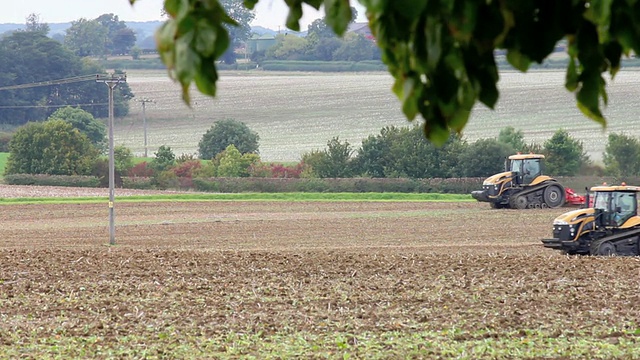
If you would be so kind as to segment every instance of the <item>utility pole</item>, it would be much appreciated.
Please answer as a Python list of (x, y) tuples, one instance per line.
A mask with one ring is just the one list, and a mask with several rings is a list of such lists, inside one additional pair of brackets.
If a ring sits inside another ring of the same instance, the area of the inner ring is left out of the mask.
[(100, 83), (105, 83), (109, 89), (109, 119), (108, 123), (109, 147), (109, 223), (109, 245), (115, 245), (115, 217), (114, 208), (115, 170), (114, 147), (114, 137), (113, 133), (114, 121), (114, 103), (113, 92), (117, 85), (120, 83), (126, 82), (126, 74), (112, 74), (109, 76), (96, 75), (96, 82)]
[(144, 138), (144, 158), (148, 157), (147, 131), (146, 112), (146, 103), (155, 103), (155, 100), (145, 98), (141, 98), (143, 99), (137, 100), (142, 103), (143, 124)]

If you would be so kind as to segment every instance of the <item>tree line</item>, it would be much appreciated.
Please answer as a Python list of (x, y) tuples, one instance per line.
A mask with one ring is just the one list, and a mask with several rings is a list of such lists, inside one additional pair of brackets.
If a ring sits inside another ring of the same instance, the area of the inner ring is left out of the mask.
[[(597, 175), (640, 176), (640, 139), (623, 134), (610, 134), (603, 157), (604, 167), (594, 165), (585, 152), (581, 141), (574, 139), (566, 129), (559, 129), (542, 144), (525, 142), (523, 132), (512, 127), (503, 128), (496, 137), (479, 139), (472, 142), (453, 134), (443, 146), (438, 147), (425, 139), (420, 127), (385, 127), (377, 134), (368, 136), (358, 148), (336, 137), (329, 140), (325, 148), (302, 153), (300, 162), (290, 164), (270, 163), (261, 161), (259, 154), (259, 136), (245, 124), (232, 119), (224, 119), (217, 122), (203, 134), (198, 145), (198, 153), (176, 156), (169, 145), (161, 146), (150, 161), (134, 163), (131, 150), (121, 145), (116, 150), (116, 167), (118, 176), (152, 178), (156, 185), (175, 184), (195, 178), (232, 177), (293, 178), (344, 178), (359, 177), (376, 178), (471, 178), (486, 177), (503, 171), (505, 157), (518, 152), (532, 152), (546, 155), (546, 173), (553, 176)], [(27, 124), (16, 131), (9, 143), (10, 154), (4, 174), (93, 175), (105, 180), (107, 175), (105, 125), (80, 108), (67, 107), (57, 110), (44, 122)]]

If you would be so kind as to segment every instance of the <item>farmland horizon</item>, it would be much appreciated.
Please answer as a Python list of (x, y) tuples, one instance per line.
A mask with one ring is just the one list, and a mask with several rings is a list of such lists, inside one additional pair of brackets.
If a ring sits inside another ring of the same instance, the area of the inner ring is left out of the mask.
[[(134, 100), (144, 98), (153, 99), (155, 103), (147, 103), (145, 112), (148, 128), (148, 151), (151, 155), (162, 145), (170, 146), (176, 154), (195, 154), (201, 137), (216, 121), (229, 118), (244, 122), (260, 135), (260, 156), (266, 162), (282, 162), (299, 161), (303, 153), (326, 147), (327, 141), (336, 136), (358, 148), (365, 137), (378, 134), (384, 126), (411, 126), (402, 113), (399, 101), (391, 91), (393, 79), (387, 72), (353, 73), (316, 73), (245, 71), (222, 71), (216, 98), (207, 97), (192, 89), (192, 108), (182, 102), (179, 86), (171, 81), (164, 70), (133, 70), (127, 72), (129, 85), (136, 97), (131, 103), (129, 116), (115, 120), (115, 144), (128, 146), (137, 156), (144, 152), (144, 141), (142, 121), (142, 106)], [(609, 105), (603, 109), (608, 121), (606, 129), (583, 115), (577, 108), (574, 95), (564, 88), (564, 70), (532, 71), (526, 74), (513, 71), (501, 71), (499, 84), (500, 98), (493, 111), (480, 103), (474, 108), (463, 134), (464, 138), (469, 141), (497, 136), (502, 128), (510, 126), (523, 131), (526, 143), (535, 142), (541, 144), (560, 128), (566, 129), (570, 135), (583, 142), (587, 154), (596, 162), (601, 161), (608, 134), (623, 132), (628, 135), (640, 136), (640, 129), (637, 125), (634, 102), (640, 92), (640, 70), (622, 69), (608, 85)]]

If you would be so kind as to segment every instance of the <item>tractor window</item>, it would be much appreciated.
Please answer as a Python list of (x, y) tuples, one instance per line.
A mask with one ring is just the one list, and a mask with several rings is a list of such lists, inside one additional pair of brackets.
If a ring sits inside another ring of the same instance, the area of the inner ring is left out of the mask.
[(515, 172), (521, 172), (521, 171), (523, 160), (511, 160), (511, 167), (510, 171)]
[(605, 211), (609, 209), (609, 205), (610, 193), (608, 192), (596, 192), (595, 195), (594, 204), (594, 208), (598, 209), (605, 210)]
[(637, 203), (634, 194), (630, 193), (621, 192), (614, 193), (612, 206), (612, 210), (615, 211), (614, 219), (619, 226), (623, 224), (627, 219), (636, 214)]
[(527, 184), (531, 183), (535, 178), (539, 176), (541, 172), (540, 169), (540, 159), (524, 159), (523, 182)]

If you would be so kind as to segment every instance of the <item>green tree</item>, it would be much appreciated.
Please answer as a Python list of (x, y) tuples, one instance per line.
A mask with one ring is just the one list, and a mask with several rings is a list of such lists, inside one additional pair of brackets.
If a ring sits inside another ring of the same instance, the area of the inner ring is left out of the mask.
[(265, 51), (265, 55), (267, 59), (292, 60), (298, 60), (304, 58), (309, 45), (307, 39), (290, 34), (280, 34), (276, 36), (276, 44), (272, 46)]
[(324, 178), (347, 178), (353, 176), (352, 156), (354, 152), (354, 149), (348, 141), (341, 142), (337, 136), (328, 141), (326, 150), (324, 152), (323, 162), (322, 160), (315, 170), (319, 177)]
[(376, 49), (375, 43), (360, 34), (352, 33), (347, 33), (344, 37), (340, 47), (335, 50), (333, 54), (333, 60), (342, 61), (355, 61), (374, 60), (377, 54), (379, 55)]
[(25, 31), (35, 32), (47, 36), (50, 30), (49, 24), (41, 22), (39, 15), (34, 13), (32, 13), (27, 16), (26, 21), (26, 27)]
[(110, 13), (111, 14), (104, 14), (95, 19), (103, 28), (107, 29), (107, 39), (104, 51), (105, 54), (119, 55), (128, 54), (136, 42), (136, 36), (135, 31), (128, 27), (127, 27), (125, 21), (119, 20), (118, 16)]
[(109, 30), (96, 20), (88, 20), (84, 18), (79, 19), (71, 22), (71, 26), (66, 31), (64, 42), (65, 46), (72, 51), (78, 56), (82, 57), (89, 56), (101, 56), (106, 55), (109, 38)]
[(376, 178), (382, 178), (389, 177), (395, 166), (395, 159), (391, 151), (393, 144), (399, 142), (400, 136), (406, 136), (410, 133), (410, 129), (406, 127), (400, 128), (393, 126), (382, 128), (379, 135), (371, 135), (362, 141), (362, 146), (357, 150), (357, 155), (354, 161), (357, 165), (358, 172), (364, 175)]
[(504, 162), (506, 157), (513, 154), (514, 150), (511, 145), (492, 138), (480, 139), (468, 145), (460, 155), (459, 164), (459, 173), (465, 177), (487, 177), (500, 172), (504, 171)]
[(115, 171), (122, 175), (126, 175), (134, 166), (134, 157), (133, 153), (130, 149), (123, 145), (119, 145), (114, 147), (114, 159)]
[(260, 163), (260, 156), (254, 153), (246, 153), (242, 154), (232, 143), (223, 151), (218, 154), (213, 161), (213, 162), (216, 167), (216, 173), (218, 177), (248, 177), (249, 175), (248, 169), (251, 165)]
[(215, 122), (213, 126), (204, 134), (199, 143), (199, 155), (201, 159), (212, 159), (219, 153), (225, 150), (229, 145), (233, 144), (242, 154), (247, 153), (257, 153), (259, 146), (259, 137), (257, 133), (248, 128), (246, 124), (233, 119), (226, 119)]
[[(603, 73), (609, 72), (613, 77), (619, 69), (622, 56), (640, 52), (640, 31), (636, 30), (639, 18), (635, 16), (638, 0), (621, 1), (569, 0), (519, 2), (462, 0), (454, 2), (441, 0), (431, 1), (404, 1), (400, 7), (396, 1), (386, 0), (377, 1), (361, 0), (366, 9), (370, 28), (382, 53), (382, 58), (395, 80), (393, 90), (402, 103), (402, 111), (410, 121), (420, 115), (424, 120), (424, 132), (427, 137), (439, 144), (446, 143), (451, 131), (460, 132), (465, 126), (473, 107), (478, 101), (490, 108), (494, 108), (499, 96), (497, 84), (499, 78), (495, 55), (497, 50), (504, 50), (508, 62), (520, 71), (527, 71), (532, 63), (542, 63), (554, 50), (558, 42), (567, 40), (568, 63), (565, 87), (575, 93), (579, 109), (587, 116), (605, 125), (599, 104), (607, 100)], [(165, 0), (165, 9), (169, 19), (158, 31), (159, 49), (164, 62), (182, 85), (184, 101), (190, 102), (189, 86), (194, 81), (200, 91), (213, 96), (216, 92), (217, 70), (210, 68), (230, 44), (224, 25), (234, 23), (217, 0), (202, 0), (203, 6), (194, 7), (190, 1)], [(318, 9), (323, 5), (327, 15), (325, 20), (335, 33), (343, 35), (353, 15), (349, 1), (294, 0), (285, 2), (290, 8), (286, 25), (299, 32), (304, 3)], [(245, 0), (244, 5), (253, 10), (259, 0)]]
[(19, 128), (13, 136), (9, 146), (10, 153), (5, 170), (5, 174), (38, 174), (61, 175), (89, 175), (93, 164), (98, 158), (99, 152), (91, 143), (88, 137), (77, 129), (74, 129), (70, 123), (57, 119), (40, 123), (30, 123)]
[(590, 161), (583, 148), (582, 142), (571, 137), (567, 131), (563, 129), (559, 129), (552, 137), (545, 142), (543, 151), (546, 156), (546, 173), (557, 176), (575, 176), (581, 168), (590, 164)]
[[(0, 124), (21, 125), (29, 121), (40, 121), (45, 119), (60, 106), (79, 106), (97, 118), (106, 117), (109, 111), (106, 102), (108, 95), (108, 87), (95, 85), (95, 74), (104, 73), (104, 69), (97, 63), (87, 58), (81, 59), (75, 55), (61, 44), (37, 32), (20, 31), (0, 39), (0, 86), (20, 85), (51, 81), (53, 85), (3, 91), (0, 100)], [(116, 116), (125, 116), (128, 112), (128, 100), (134, 96), (125, 82), (118, 86), (114, 94)], [(64, 83), (57, 80), (70, 78), (83, 81)]]
[(522, 130), (516, 130), (513, 126), (508, 126), (500, 130), (498, 137), (498, 141), (504, 144), (509, 144), (515, 151), (519, 151), (521, 152), (525, 150), (526, 144), (524, 140), (524, 135)]
[(176, 164), (176, 158), (174, 153), (169, 146), (163, 145), (159, 147), (158, 151), (154, 153), (154, 157), (151, 161), (150, 166), (156, 173), (160, 173), (164, 171), (168, 170)]
[(458, 169), (459, 154), (462, 153), (467, 144), (460, 139), (457, 135), (452, 134), (443, 146), (438, 147), (424, 138), (423, 129), (416, 125), (406, 133), (401, 136), (398, 140), (391, 145), (391, 162), (387, 169), (388, 176), (395, 177), (426, 178), (446, 178), (459, 176)]
[(95, 119), (92, 114), (79, 108), (75, 108), (69, 106), (59, 109), (49, 116), (48, 120), (60, 119), (69, 123), (75, 128), (86, 135), (90, 140), (99, 150), (106, 150), (106, 140), (107, 128), (103, 123)]
[(623, 134), (617, 134), (613, 133), (608, 136), (608, 140), (603, 157), (603, 161), (605, 165), (605, 169), (608, 174), (615, 176), (636, 176), (640, 175), (640, 142), (637, 138)]

